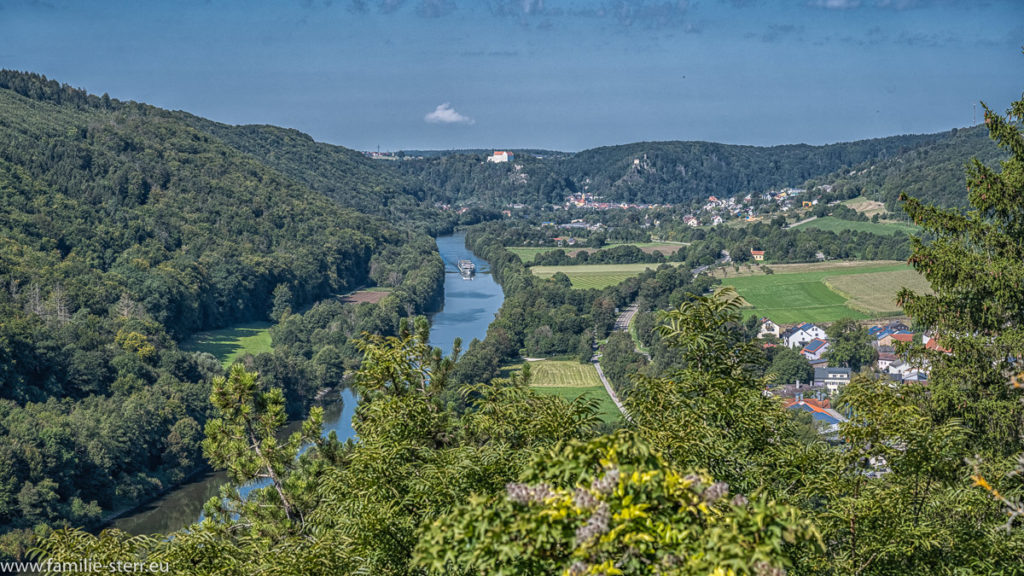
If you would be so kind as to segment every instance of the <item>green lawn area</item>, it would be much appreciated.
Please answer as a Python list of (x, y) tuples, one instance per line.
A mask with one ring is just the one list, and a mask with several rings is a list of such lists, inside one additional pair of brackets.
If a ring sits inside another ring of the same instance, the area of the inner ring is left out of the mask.
[[(575, 360), (539, 360), (530, 362), (531, 374), (531, 387), (538, 393), (558, 396), (569, 402), (580, 396), (597, 400), (599, 405), (598, 415), (604, 422), (612, 422), (621, 420), (621, 414), (605, 390), (593, 365), (589, 363), (581, 364)], [(504, 368), (508, 372), (520, 370), (522, 365), (518, 364)]]
[(198, 333), (182, 344), (182, 349), (192, 351), (207, 352), (215, 356), (226, 367), (230, 366), (237, 359), (248, 353), (255, 355), (261, 353), (272, 351), (271, 338), (269, 330), (272, 325), (267, 322), (253, 322), (222, 329)]
[(896, 315), (901, 312), (895, 301), (895, 295), (903, 285), (919, 291), (927, 288), (927, 281), (905, 263), (861, 261), (771, 266), (775, 271), (773, 275), (755, 274), (742, 274), (737, 276), (733, 273), (722, 281), (724, 285), (733, 285), (751, 307), (749, 314), (767, 317), (778, 323), (815, 322), (830, 322), (846, 317), (858, 319)]
[(883, 235), (891, 235), (898, 231), (909, 235), (919, 233), (920, 228), (910, 223), (895, 221), (881, 221), (877, 223), (870, 222), (850, 221), (829, 216), (823, 218), (819, 218), (796, 227), (805, 228), (811, 227), (829, 231), (837, 232), (845, 230), (853, 230)]
[(599, 288), (616, 285), (627, 279), (638, 275), (649, 268), (655, 271), (661, 264), (609, 264), (591, 265), (554, 266), (535, 266), (530, 268), (533, 274), (541, 278), (548, 278), (559, 272), (565, 273), (569, 278), (573, 287), (578, 289)]

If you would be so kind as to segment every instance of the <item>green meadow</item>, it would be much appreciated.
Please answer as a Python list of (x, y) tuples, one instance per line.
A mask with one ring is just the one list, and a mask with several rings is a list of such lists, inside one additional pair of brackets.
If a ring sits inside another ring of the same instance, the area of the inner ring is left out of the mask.
[(565, 273), (571, 281), (573, 288), (582, 289), (595, 288), (599, 289), (619, 284), (624, 280), (638, 275), (648, 268), (655, 270), (662, 264), (642, 263), (640, 264), (614, 264), (555, 266), (535, 266), (530, 268), (533, 274), (541, 278), (548, 278), (559, 272)]
[(909, 266), (903, 263), (887, 261), (860, 261), (771, 266), (775, 273), (768, 275), (760, 273), (731, 274), (722, 280), (724, 285), (733, 285), (750, 307), (749, 314), (767, 317), (778, 323), (815, 322), (830, 322), (847, 317), (858, 319), (899, 315), (901, 311), (895, 300), (896, 293), (904, 286), (920, 292), (929, 290), (927, 281)]
[(272, 351), (271, 338), (269, 330), (272, 324), (265, 322), (252, 322), (222, 329), (198, 333), (182, 344), (182, 348), (187, 350), (211, 353), (227, 368), (239, 358), (247, 354), (257, 354)]
[(920, 233), (920, 228), (912, 223), (893, 221), (882, 221), (875, 223), (868, 221), (850, 221), (829, 216), (809, 221), (798, 226), (795, 228), (815, 228), (828, 231), (837, 232), (848, 230), (872, 233), (882, 235), (891, 235), (897, 232), (901, 232), (908, 235)]

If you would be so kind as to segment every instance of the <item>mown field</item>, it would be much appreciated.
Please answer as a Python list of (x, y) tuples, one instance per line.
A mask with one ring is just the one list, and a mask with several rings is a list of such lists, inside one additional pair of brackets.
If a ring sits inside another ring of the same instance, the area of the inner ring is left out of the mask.
[(757, 270), (737, 275), (731, 271), (722, 284), (734, 286), (750, 307), (748, 314), (767, 317), (778, 323), (815, 322), (830, 322), (846, 317), (861, 319), (899, 315), (901, 311), (895, 301), (896, 294), (904, 285), (916, 291), (928, 291), (928, 282), (909, 266), (901, 262), (883, 261), (852, 261), (770, 266), (775, 274), (766, 275)]
[(182, 349), (209, 353), (216, 357), (225, 367), (230, 366), (237, 359), (248, 353), (253, 355), (272, 351), (270, 331), (271, 324), (267, 322), (254, 322), (217, 330), (198, 333), (182, 344)]
[(897, 232), (901, 232), (909, 235), (919, 233), (920, 228), (910, 223), (891, 221), (882, 221), (877, 223), (845, 220), (829, 216), (822, 218), (818, 218), (800, 225), (795, 228), (816, 228), (828, 231), (837, 232), (845, 230), (852, 230), (883, 235), (891, 235)]
[(600, 418), (606, 422), (619, 421), (621, 415), (604, 388), (592, 363), (582, 364), (574, 360), (539, 360), (530, 362), (531, 374), (531, 387), (539, 393), (555, 395), (570, 401), (582, 395), (589, 399), (598, 400)]
[(565, 273), (571, 281), (573, 288), (582, 289), (595, 288), (599, 289), (618, 284), (624, 280), (638, 275), (646, 269), (657, 269), (661, 264), (602, 264), (598, 265), (543, 266), (530, 267), (533, 274), (541, 278), (548, 278), (559, 272)]
[[(531, 262), (537, 254), (549, 252), (558, 249), (562, 249), (569, 255), (573, 256), (582, 251), (592, 252), (597, 249), (592, 248), (569, 246), (558, 247), (552, 246), (546, 247), (508, 247), (505, 249), (519, 256), (521, 260), (525, 263)], [(650, 253), (658, 251), (666, 255), (674, 254), (681, 247), (685, 245), (682, 243), (660, 242), (650, 242), (648, 243), (617, 243), (607, 244), (603, 249), (611, 248), (616, 246), (627, 245), (635, 246), (646, 252)]]

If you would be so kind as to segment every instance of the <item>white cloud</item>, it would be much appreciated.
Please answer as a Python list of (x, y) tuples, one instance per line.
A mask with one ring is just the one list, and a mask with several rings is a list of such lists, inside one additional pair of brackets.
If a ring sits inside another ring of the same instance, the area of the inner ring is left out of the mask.
[(475, 123), (473, 119), (458, 113), (448, 101), (437, 106), (435, 110), (425, 115), (424, 120), (429, 123), (444, 124), (467, 124), (471, 125)]
[(817, 0), (810, 3), (813, 6), (829, 9), (836, 9), (841, 10), (857, 8), (861, 5), (860, 0)]

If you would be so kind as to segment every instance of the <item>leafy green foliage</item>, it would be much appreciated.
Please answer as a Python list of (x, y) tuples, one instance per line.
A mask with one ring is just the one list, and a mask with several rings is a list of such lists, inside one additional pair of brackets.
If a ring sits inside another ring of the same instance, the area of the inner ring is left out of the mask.
[(429, 525), (416, 548), (416, 562), (436, 574), (454, 573), (595, 575), (600, 574), (758, 574), (790, 566), (786, 549), (795, 544), (815, 543), (816, 532), (794, 509), (757, 496), (729, 495), (728, 485), (713, 482), (707, 475), (687, 474), (675, 470), (633, 434), (619, 433), (585, 443), (572, 443), (540, 455), (525, 468), (518, 483), (509, 483), (503, 492), (489, 498), (476, 497)]
[(868, 367), (875, 361), (877, 354), (871, 343), (871, 337), (868, 333), (866, 328), (861, 326), (853, 319), (845, 318), (831, 324), (826, 330), (829, 341), (829, 348), (825, 354), (831, 366), (849, 367), (855, 372), (860, 371), (862, 367)]

